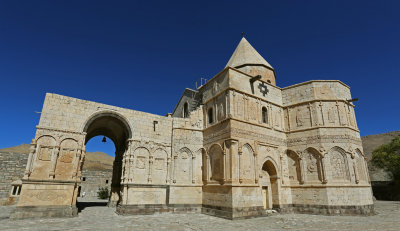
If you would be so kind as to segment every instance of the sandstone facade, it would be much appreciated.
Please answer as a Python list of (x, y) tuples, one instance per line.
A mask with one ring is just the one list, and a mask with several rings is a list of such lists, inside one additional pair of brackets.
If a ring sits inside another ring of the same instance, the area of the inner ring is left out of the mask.
[(76, 199), (82, 178), (81, 168), (85, 158), (85, 145), (93, 136), (102, 135), (109, 137), (116, 145), (116, 157), (114, 162), (110, 202), (120, 214), (145, 214), (159, 212), (199, 212), (231, 219), (266, 215), (264, 210), (273, 208), (283, 212), (290, 211), (330, 214), (373, 214), (373, 202), (366, 162), (357, 125), (349, 87), (340, 81), (311, 81), (284, 88), (276, 87), (275, 71), (243, 37), (225, 69), (196, 90), (186, 89), (172, 114), (161, 116), (48, 93), (46, 97), (37, 131), (32, 143), (24, 178), (21, 196), (13, 218), (22, 218), (32, 216), (72, 216), (76, 214)]
[(19, 153), (4, 152), (0, 152), (0, 205), (6, 204), (12, 204), (17, 202), (20, 194), (21, 178), (23, 177), (28, 155)]

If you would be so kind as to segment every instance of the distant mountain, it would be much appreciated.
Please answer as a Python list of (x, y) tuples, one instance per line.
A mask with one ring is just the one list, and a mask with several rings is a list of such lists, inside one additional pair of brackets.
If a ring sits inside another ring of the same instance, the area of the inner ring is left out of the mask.
[[(363, 143), (363, 147), (364, 153), (369, 161), (371, 160), (373, 151), (380, 146), (388, 143), (395, 138), (395, 137), (400, 136), (400, 131), (392, 131), (394, 132), (390, 132), (381, 134), (372, 135), (361, 137)], [(368, 166), (370, 175), (371, 181), (390, 181), (391, 179), (390, 175), (382, 169), (379, 168), (375, 166), (371, 163), (369, 162)]]
[[(102, 152), (86, 152), (86, 156), (83, 168), (85, 170), (95, 170), (99, 171), (104, 170), (112, 170), (112, 169), (114, 158)], [(0, 148), (0, 153), (3, 152), (20, 153), (25, 154), (29, 154), (29, 149), (30, 145), (28, 144), (22, 144), (17, 146), (1, 149)]]

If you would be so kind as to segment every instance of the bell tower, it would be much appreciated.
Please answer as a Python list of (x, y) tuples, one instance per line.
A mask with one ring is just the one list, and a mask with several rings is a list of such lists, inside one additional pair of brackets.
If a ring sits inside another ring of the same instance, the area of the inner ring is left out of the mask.
[(261, 75), (261, 80), (276, 86), (276, 77), (275, 72), (272, 66), (259, 54), (247, 40), (243, 37), (234, 52), (227, 64), (226, 67), (231, 67), (253, 76)]

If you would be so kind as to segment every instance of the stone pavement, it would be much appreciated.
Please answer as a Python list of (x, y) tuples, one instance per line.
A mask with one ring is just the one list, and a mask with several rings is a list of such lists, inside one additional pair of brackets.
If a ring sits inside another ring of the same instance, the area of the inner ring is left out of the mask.
[[(110, 231), (129, 230), (193, 230), (229, 230), (227, 231), (244, 230), (304, 230), (311, 231), (316, 230), (365, 231), (371, 230), (388, 231), (396, 231), (400, 230), (400, 202), (386, 201), (376, 201), (376, 209), (377, 215), (364, 217), (362, 216), (330, 216), (298, 214), (278, 214), (267, 217), (232, 221), (200, 214), (166, 214), (131, 216), (119, 216), (115, 213), (115, 209), (102, 206), (97, 206), (87, 207), (82, 209), (78, 217), (74, 218), (41, 219), (21, 220), (9, 220), (7, 217), (15, 207), (8, 206), (0, 207), (0, 230), (106, 230)], [(98, 202), (98, 205), (101, 205), (105, 203)]]

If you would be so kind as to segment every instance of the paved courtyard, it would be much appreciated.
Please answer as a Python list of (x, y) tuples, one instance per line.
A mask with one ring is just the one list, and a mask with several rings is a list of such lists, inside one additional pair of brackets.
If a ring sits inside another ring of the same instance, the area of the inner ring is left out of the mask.
[(115, 213), (113, 208), (102, 206), (105, 203), (98, 203), (97, 206), (86, 207), (81, 210), (78, 217), (72, 218), (42, 219), (20, 220), (9, 220), (8, 217), (14, 208), (9, 206), (5, 207), (0, 207), (0, 230), (108, 230), (110, 231), (129, 230), (216, 230), (240, 231), (247, 230), (315, 230), (322, 231), (331, 230), (352, 231), (361, 230), (359, 231), (376, 230), (382, 231), (391, 230), (396, 231), (400, 230), (400, 202), (376, 201), (376, 209), (377, 215), (368, 217), (356, 216), (326, 216), (320, 215), (288, 214), (284, 215), (278, 214), (267, 217), (233, 221), (223, 219), (199, 214), (167, 214), (132, 216), (119, 216)]

